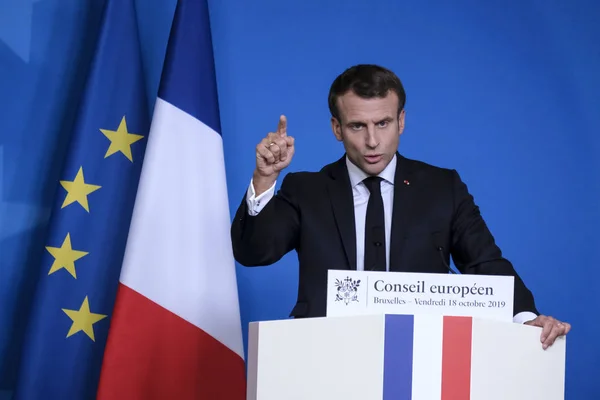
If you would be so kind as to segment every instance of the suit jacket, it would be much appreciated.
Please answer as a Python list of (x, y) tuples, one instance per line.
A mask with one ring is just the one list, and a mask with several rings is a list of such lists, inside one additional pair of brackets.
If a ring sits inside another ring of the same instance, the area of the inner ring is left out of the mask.
[[(318, 172), (287, 173), (279, 191), (256, 217), (249, 215), (245, 195), (232, 222), (231, 234), (235, 259), (244, 266), (261, 266), (273, 264), (291, 250), (296, 250), (299, 262), (299, 281), (297, 302), (289, 316), (308, 317), (326, 316), (327, 269), (356, 269), (356, 247), (353, 196), (344, 156), (337, 161), (325, 166)], [(448, 264), (450, 255), (461, 273), (496, 275), (511, 275), (515, 277), (515, 298), (513, 315), (523, 311), (538, 313), (531, 293), (518, 275), (510, 262), (503, 257), (466, 186), (455, 170), (446, 169), (408, 159), (397, 153), (390, 249), (390, 271), (448, 273), (441, 256)]]

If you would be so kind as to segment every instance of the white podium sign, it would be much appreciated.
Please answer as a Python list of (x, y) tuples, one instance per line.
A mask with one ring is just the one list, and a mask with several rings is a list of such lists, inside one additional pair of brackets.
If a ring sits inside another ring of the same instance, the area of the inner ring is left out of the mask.
[(508, 322), (512, 322), (514, 297), (514, 276), (504, 276), (419, 273), (328, 270), (327, 316), (348, 316), (366, 314), (432, 314), (452, 316), (470, 316)]

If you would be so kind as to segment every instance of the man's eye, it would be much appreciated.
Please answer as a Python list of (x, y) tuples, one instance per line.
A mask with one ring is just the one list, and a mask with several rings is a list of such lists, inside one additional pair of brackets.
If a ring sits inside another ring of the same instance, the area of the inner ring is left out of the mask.
[(387, 126), (388, 122), (389, 121), (382, 121), (377, 124), (381, 127), (383, 127)]

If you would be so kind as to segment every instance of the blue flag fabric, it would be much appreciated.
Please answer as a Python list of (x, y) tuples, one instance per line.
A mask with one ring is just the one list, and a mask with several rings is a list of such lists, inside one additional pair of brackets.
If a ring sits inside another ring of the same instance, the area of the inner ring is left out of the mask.
[(93, 62), (87, 78), (85, 93), (79, 104), (79, 113), (70, 141), (60, 180), (56, 185), (56, 197), (39, 272), (39, 277), (23, 347), (14, 399), (87, 399), (95, 396), (112, 311), (150, 123), (144, 86), (134, 0), (108, 0), (105, 5), (104, 16)]

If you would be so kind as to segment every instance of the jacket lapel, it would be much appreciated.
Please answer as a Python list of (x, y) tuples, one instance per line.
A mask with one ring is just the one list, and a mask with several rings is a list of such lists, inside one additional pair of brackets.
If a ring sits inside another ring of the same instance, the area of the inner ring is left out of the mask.
[(406, 159), (397, 152), (397, 160), (395, 176), (393, 205), (390, 247), (390, 271), (402, 271), (403, 269), (400, 263), (406, 233), (409, 227), (411, 210), (414, 210), (413, 203), (416, 197), (414, 194), (415, 190), (414, 184), (417, 183), (411, 181), (412, 172), (409, 164)]
[(329, 195), (338, 231), (342, 241), (348, 263), (350, 269), (356, 270), (356, 241), (353, 195), (344, 156), (331, 166), (330, 173), (331, 179), (328, 186)]

